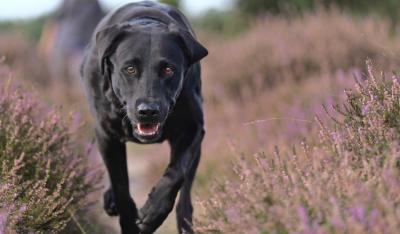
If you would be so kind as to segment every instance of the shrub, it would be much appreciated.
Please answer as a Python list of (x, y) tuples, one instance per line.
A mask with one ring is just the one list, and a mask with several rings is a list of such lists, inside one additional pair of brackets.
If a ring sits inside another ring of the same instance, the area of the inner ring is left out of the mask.
[(234, 163), (234, 171), (237, 177), (225, 182), (215, 184), (210, 199), (201, 201), (205, 213), (197, 222), (197, 232), (202, 233), (397, 233), (400, 227), (400, 174), (398, 161), (400, 132), (398, 121), (400, 117), (399, 107), (400, 95), (399, 77), (393, 75), (391, 83), (376, 77), (369, 64), (367, 81), (359, 82), (355, 89), (347, 92), (347, 98), (341, 108), (336, 107), (335, 123), (320, 123), (321, 143), (312, 145), (302, 143), (301, 149), (279, 152), (277, 148), (272, 155), (260, 153), (249, 159), (242, 156)]
[(55, 233), (65, 228), (75, 212), (81, 210), (89, 204), (88, 195), (96, 189), (96, 185), (100, 178), (100, 174), (89, 163), (79, 146), (73, 141), (72, 134), (73, 127), (69, 129), (67, 121), (62, 119), (55, 111), (41, 104), (37, 98), (26, 90), (13, 84), (2, 73), (2, 80), (0, 84), (0, 198), (0, 233)]
[[(384, 156), (386, 151), (390, 149), (394, 143), (400, 142), (400, 99), (400, 86), (398, 76), (393, 76), (390, 83), (385, 82), (385, 76), (381, 73), (381, 77), (377, 78), (370, 61), (368, 61), (368, 79), (362, 84), (359, 80), (356, 84), (356, 89), (346, 91), (346, 102), (341, 106), (336, 106), (334, 109), (344, 117), (343, 123), (339, 125), (341, 131), (329, 132), (325, 132), (324, 135), (335, 135), (336, 138), (343, 139), (338, 146), (334, 138), (330, 137), (325, 137), (326, 145), (331, 145), (334, 151), (345, 150), (354, 154), (354, 159), (366, 159), (380, 157)], [(327, 130), (323, 127), (322, 130)]]
[(51, 83), (51, 79), (50, 75), (48, 71), (48, 67), (40, 57), (37, 53), (35, 44), (24, 38), (22, 33), (18, 32), (0, 32), (0, 58), (4, 56), (5, 64), (12, 68), (14, 76), (22, 80), (30, 82), (36, 85), (39, 85), (48, 89)]
[(338, 7), (342, 10), (350, 11), (350, 12), (358, 14), (369, 14), (374, 13), (386, 18), (390, 19), (393, 23), (397, 23), (399, 19), (398, 15), (398, 11), (400, 7), (399, 1), (387, 0), (376, 1), (372, 0), (366, 0), (362, 1), (356, 0), (324, 0), (322, 1), (310, 0), (248, 0), (235, 0), (238, 9), (242, 11), (247, 15), (251, 16), (268, 13), (281, 14), (285, 14), (289, 15), (295, 13), (299, 13), (312, 10), (315, 10), (315, 8), (323, 6), (327, 8), (333, 5)]
[[(263, 93), (268, 89), (288, 80), (301, 81), (309, 78), (333, 73), (340, 69), (346, 71), (352, 68), (358, 68), (363, 69), (365, 59), (370, 58), (378, 65), (390, 67), (398, 61), (396, 55), (399, 50), (397, 39), (390, 37), (390, 28), (387, 22), (369, 17), (358, 19), (333, 9), (329, 11), (320, 10), (313, 13), (308, 13), (296, 20), (278, 16), (259, 19), (248, 32), (231, 40), (216, 40), (208, 45), (210, 56), (204, 61), (205, 87), (206, 92), (214, 92), (205, 97), (220, 100), (221, 93), (236, 99), (243, 98), (243, 90), (250, 89), (254, 97)], [(207, 77), (213, 78), (207, 81)]]

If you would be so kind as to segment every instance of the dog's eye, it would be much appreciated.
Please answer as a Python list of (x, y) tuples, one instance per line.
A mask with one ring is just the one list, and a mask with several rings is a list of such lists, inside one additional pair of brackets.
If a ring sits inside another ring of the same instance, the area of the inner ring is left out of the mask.
[(130, 66), (125, 69), (125, 70), (128, 75), (136, 75), (138, 73), (137, 68), (133, 66)]
[(174, 74), (174, 69), (171, 67), (165, 67), (164, 69), (163, 67), (163, 72), (164, 76), (169, 77), (173, 76)]

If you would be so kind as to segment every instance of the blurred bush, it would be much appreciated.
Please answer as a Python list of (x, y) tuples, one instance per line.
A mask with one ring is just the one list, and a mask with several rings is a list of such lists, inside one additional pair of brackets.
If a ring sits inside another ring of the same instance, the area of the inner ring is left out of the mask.
[(236, 35), (247, 30), (257, 18), (273, 15), (277, 15), (292, 19), (300, 17), (305, 14), (323, 9), (328, 10), (334, 8), (351, 15), (364, 16), (377, 16), (390, 22), (391, 31), (396, 30), (400, 17), (400, 1), (392, 0), (381, 0), (383, 1), (367, 0), (363, 1), (357, 0), (235, 0), (232, 8), (221, 10), (211, 9), (200, 16), (195, 18), (195, 22), (197, 26), (209, 31), (218, 33), (222, 33), (228, 36)]
[(22, 32), (12, 31), (14, 32), (0, 32), (0, 57), (5, 57), (4, 63), (12, 68), (14, 75), (22, 80), (28, 81), (41, 86), (48, 88), (51, 82), (50, 75), (48, 71), (48, 65), (38, 56), (35, 43), (26, 38)]
[(253, 17), (261, 14), (270, 13), (278, 14), (279, 13), (288, 13), (289, 9), (291, 11), (300, 12), (313, 9), (316, 2), (315, 0), (275, 0), (235, 0), (237, 8), (242, 12), (247, 15), (252, 15)]
[(67, 224), (71, 222), (76, 212), (84, 209), (89, 203), (88, 196), (96, 190), (100, 177), (98, 170), (88, 160), (85, 153), (80, 148), (72, 136), (80, 123), (75, 120), (69, 124), (53, 110), (41, 104), (34, 94), (13, 84), (9, 79), (4, 67), (0, 67), (1, 82), (0, 87), (0, 187), (0, 225), (2, 233), (55, 233), (65, 228)]
[(210, 198), (202, 201), (204, 212), (203, 217), (197, 221), (197, 232), (202, 233), (353, 233), (398, 233), (400, 222), (400, 196), (400, 175), (399, 154), (400, 126), (397, 122), (400, 118), (399, 106), (400, 94), (400, 77), (377, 77), (369, 63), (367, 81), (359, 82), (353, 90), (348, 92), (343, 106), (336, 112), (334, 121), (323, 123), (317, 118), (320, 125), (320, 142), (312, 145), (303, 142), (301, 146), (290, 150), (286, 149), (281, 152), (277, 149), (270, 155), (262, 152), (255, 155), (252, 159), (239, 156), (235, 161), (234, 171), (236, 176), (224, 182), (215, 183)]
[(50, 17), (50, 15), (45, 15), (36, 18), (27, 20), (5, 21), (0, 21), (0, 32), (4, 33), (17, 32), (21, 33), (28, 39), (33, 42), (37, 42), (39, 40), (44, 24)]
[(193, 23), (195, 27), (200, 29), (208, 33), (216, 33), (227, 37), (231, 37), (239, 34), (243, 32), (248, 28), (250, 24), (248, 19), (238, 11), (227, 11), (214, 9), (210, 9), (200, 16), (193, 19)]
[(163, 3), (174, 6), (175, 7), (180, 8), (181, 6), (181, 1), (179, 0), (160, 0), (161, 3)]
[[(298, 81), (323, 74), (335, 72), (339, 69), (362, 68), (363, 62), (367, 57), (373, 59), (376, 63), (389, 65), (396, 62), (400, 44), (397, 39), (390, 36), (390, 26), (384, 21), (378, 21), (371, 17), (366, 17), (359, 19), (333, 9), (329, 11), (322, 10), (312, 13), (307, 13), (301, 18), (294, 20), (279, 16), (262, 18), (253, 24), (247, 33), (236, 37), (228, 41), (224, 38), (214, 39), (208, 45), (211, 55), (205, 61), (207, 76), (214, 77), (219, 82), (204, 90), (214, 90), (216, 96), (225, 95), (239, 100), (248, 94), (253, 97), (272, 87), (277, 83), (281, 83), (285, 80), (291, 80)], [(215, 96), (215, 100), (221, 99)]]
[[(305, 137), (314, 143), (319, 141), (317, 124), (313, 119), (313, 113), (325, 113), (320, 104), (325, 104), (329, 107), (333, 102), (343, 101), (345, 97), (343, 89), (354, 86), (353, 76), (360, 78), (367, 71), (364, 60), (369, 57), (378, 66), (387, 71), (397, 71), (400, 66), (399, 53), (400, 38), (390, 33), (390, 27), (387, 21), (371, 17), (355, 17), (333, 8), (329, 11), (321, 9), (315, 12), (304, 14), (301, 18), (291, 19), (280, 16), (269, 16), (261, 19), (246, 32), (231, 38), (213, 34), (199, 34), (211, 54), (202, 62), (203, 93), (205, 101), (206, 127), (207, 135), (204, 140), (203, 154), (205, 158), (197, 177), (202, 192), (206, 191), (212, 178), (220, 176), (221, 167), (230, 170), (231, 164), (227, 163), (232, 157), (232, 152), (249, 156), (263, 149), (272, 151), (275, 145), (288, 148)], [(329, 117), (322, 115), (324, 120)], [(205, 192), (204, 196), (211, 194)]]
[(400, 2), (392, 0), (383, 0), (379, 1), (371, 0), (315, 0), (263, 0), (236, 0), (236, 7), (242, 12), (247, 15), (257, 16), (258, 15), (268, 13), (278, 14), (295, 13), (301, 13), (305, 11), (314, 10), (318, 7), (322, 6), (325, 7), (331, 7), (333, 6), (343, 10), (358, 14), (369, 14), (374, 13), (380, 15), (380, 16), (389, 18), (395, 24), (399, 19)]

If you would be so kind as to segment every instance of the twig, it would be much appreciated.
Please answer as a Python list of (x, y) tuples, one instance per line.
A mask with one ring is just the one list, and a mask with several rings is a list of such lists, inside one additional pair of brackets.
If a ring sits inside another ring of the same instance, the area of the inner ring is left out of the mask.
[(310, 124), (314, 122), (309, 120), (304, 119), (292, 118), (280, 118), (274, 117), (276, 118), (272, 118), (256, 120), (244, 123), (245, 126), (256, 124), (268, 122), (272, 121), (281, 120), (286, 120), (302, 122), (306, 123), (310, 123)]
[(83, 227), (81, 225), (75, 217), (73, 213), (68, 208), (67, 210), (69, 213), (71, 217), (76, 224), (82, 234), (87, 234)]

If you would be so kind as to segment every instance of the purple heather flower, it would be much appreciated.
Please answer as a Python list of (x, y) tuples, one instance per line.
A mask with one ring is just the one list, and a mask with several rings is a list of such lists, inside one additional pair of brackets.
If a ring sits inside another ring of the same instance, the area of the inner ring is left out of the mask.
[(365, 208), (360, 206), (356, 207), (353, 207), (349, 209), (350, 214), (352, 218), (359, 222), (362, 222), (364, 220), (365, 216)]
[(8, 217), (8, 214), (6, 210), (4, 209), (0, 209), (0, 233), (3, 233), (5, 230)]
[(366, 105), (362, 106), (362, 115), (365, 116), (369, 113), (369, 105)]

